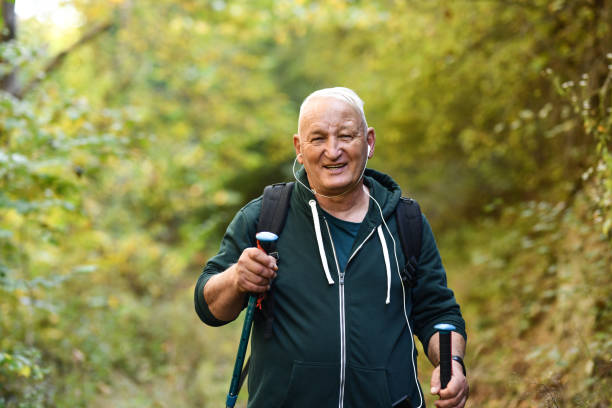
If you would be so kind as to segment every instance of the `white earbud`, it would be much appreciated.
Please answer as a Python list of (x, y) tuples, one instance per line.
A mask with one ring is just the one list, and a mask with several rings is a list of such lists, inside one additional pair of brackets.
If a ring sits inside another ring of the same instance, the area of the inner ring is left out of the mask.
[(367, 148), (367, 156), (369, 157), (371, 149), (371, 147), (368, 143)]

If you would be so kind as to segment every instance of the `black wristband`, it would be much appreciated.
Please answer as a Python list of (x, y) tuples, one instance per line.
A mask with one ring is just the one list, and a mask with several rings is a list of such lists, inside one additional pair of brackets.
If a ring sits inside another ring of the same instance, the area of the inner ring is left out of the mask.
[(466, 376), (466, 370), (464, 362), (462, 358), (463, 357), (461, 357), (457, 355), (453, 355), (452, 358), (452, 360), (459, 362), (462, 368), (464, 376)]

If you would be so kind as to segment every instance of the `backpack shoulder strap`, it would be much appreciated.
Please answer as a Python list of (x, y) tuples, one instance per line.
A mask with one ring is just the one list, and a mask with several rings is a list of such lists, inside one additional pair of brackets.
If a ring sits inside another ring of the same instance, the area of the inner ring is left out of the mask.
[(269, 231), (279, 236), (283, 229), (290, 204), (291, 193), (295, 182), (288, 182), (286, 183), (279, 183), (266, 186), (264, 190), (262, 206), (257, 227), (257, 231)]
[[(295, 182), (287, 182), (269, 185), (264, 188), (262, 206), (257, 227), (257, 232), (265, 231), (272, 232), (279, 237), (284, 226), (290, 204), (291, 193)], [(261, 309), (265, 321), (264, 338), (269, 339), (272, 335), (272, 327), (274, 319), (273, 311), (274, 305), (273, 287), (264, 297), (266, 301)], [(237, 396), (248, 374), (250, 365), (250, 355), (242, 370), (237, 389), (236, 394)], [(279, 258), (276, 248), (276, 243), (273, 243), (272, 248), (269, 255)]]
[(420, 207), (416, 201), (412, 199), (402, 197), (399, 202), (396, 211), (396, 215), (400, 239), (406, 263), (402, 275), (402, 279), (411, 287), (416, 286), (418, 261), (421, 250), (422, 228), (422, 219)]
[[(294, 184), (292, 181), (287, 183), (279, 183), (267, 186), (264, 189), (262, 206), (258, 223), (257, 231), (268, 231), (280, 236), (285, 224), (290, 203), (291, 194)], [(268, 339), (271, 338), (273, 333), (272, 328), (274, 320), (274, 312), (275, 298), (273, 294), (275, 286), (272, 282), (271, 289), (261, 299), (258, 305), (266, 322), (265, 325), (264, 338)], [(277, 248), (277, 243), (273, 242), (270, 246), (268, 254), (279, 260), (279, 254)]]

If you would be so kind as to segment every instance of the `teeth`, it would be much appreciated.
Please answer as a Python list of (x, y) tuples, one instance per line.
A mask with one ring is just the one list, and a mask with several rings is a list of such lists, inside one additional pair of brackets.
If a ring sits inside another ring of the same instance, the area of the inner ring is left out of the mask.
[(324, 167), (331, 168), (339, 168), (345, 166), (342, 164), (340, 165), (334, 165), (326, 166)]

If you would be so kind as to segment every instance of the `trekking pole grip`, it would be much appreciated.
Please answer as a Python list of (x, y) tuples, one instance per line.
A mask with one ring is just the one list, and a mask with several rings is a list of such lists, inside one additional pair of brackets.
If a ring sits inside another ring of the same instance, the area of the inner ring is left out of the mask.
[(439, 346), (440, 368), (440, 375), (441, 389), (445, 389), (451, 379), (452, 373), (452, 361), (451, 357), (452, 353), (451, 332), (456, 329), (452, 324), (436, 324), (434, 327), (439, 333)]

